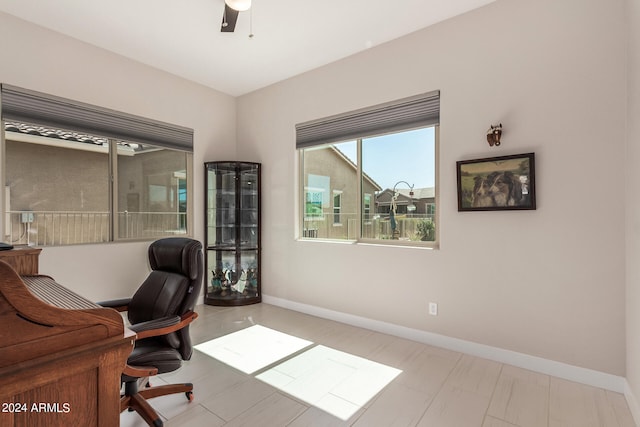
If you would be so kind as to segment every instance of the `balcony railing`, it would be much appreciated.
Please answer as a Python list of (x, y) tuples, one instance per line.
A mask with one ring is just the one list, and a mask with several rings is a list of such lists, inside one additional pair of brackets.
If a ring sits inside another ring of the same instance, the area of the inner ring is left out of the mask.
[[(341, 213), (338, 219), (333, 213), (305, 217), (302, 237), (307, 238), (357, 240), (358, 214)], [(400, 240), (420, 241), (424, 236), (420, 233), (419, 224), (426, 221), (430, 221), (435, 224), (434, 214), (414, 214), (410, 215), (396, 215), (396, 222)], [(362, 227), (362, 237), (366, 239), (392, 239), (392, 231), (391, 222), (388, 215), (384, 216), (373, 215), (369, 218), (365, 218)], [(433, 234), (430, 239), (433, 240)]]
[[(27, 244), (41, 246), (69, 245), (84, 243), (97, 243), (110, 241), (110, 212), (62, 211), (11, 211), (9, 215), (6, 232), (10, 237), (11, 244)], [(186, 233), (186, 213), (164, 212), (118, 212), (119, 233), (116, 233), (118, 239), (138, 239), (160, 237)]]

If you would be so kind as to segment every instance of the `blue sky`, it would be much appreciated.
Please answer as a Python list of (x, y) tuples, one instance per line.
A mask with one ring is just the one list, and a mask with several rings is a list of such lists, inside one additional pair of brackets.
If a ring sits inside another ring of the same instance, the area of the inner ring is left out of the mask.
[[(435, 129), (431, 127), (411, 131), (363, 139), (363, 170), (367, 174), (383, 188), (391, 188), (399, 181), (405, 181), (417, 188), (433, 187), (435, 183)], [(355, 141), (338, 144), (335, 146), (355, 163), (357, 156), (357, 146)], [(404, 184), (399, 184), (397, 188), (402, 189), (409, 188)]]

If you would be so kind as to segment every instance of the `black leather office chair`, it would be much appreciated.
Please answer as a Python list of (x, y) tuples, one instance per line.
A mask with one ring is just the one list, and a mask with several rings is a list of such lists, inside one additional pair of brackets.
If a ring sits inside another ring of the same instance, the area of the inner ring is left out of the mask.
[(131, 298), (101, 302), (100, 305), (128, 312), (128, 318), (131, 324), (129, 328), (137, 334), (135, 346), (128, 360), (121, 379), (125, 386), (121, 401), (121, 411), (128, 409), (137, 411), (150, 426), (163, 426), (162, 421), (153, 408), (147, 403), (146, 399), (171, 394), (184, 392), (191, 402), (193, 385), (189, 383), (147, 387), (139, 390), (139, 383), (148, 384), (146, 377), (176, 370), (181, 366), (183, 360), (190, 360), (193, 350), (189, 334), (189, 324), (197, 317), (194, 308), (202, 283), (203, 269), (202, 246), (200, 242), (187, 238), (163, 238), (151, 244), (148, 251), (151, 273)]

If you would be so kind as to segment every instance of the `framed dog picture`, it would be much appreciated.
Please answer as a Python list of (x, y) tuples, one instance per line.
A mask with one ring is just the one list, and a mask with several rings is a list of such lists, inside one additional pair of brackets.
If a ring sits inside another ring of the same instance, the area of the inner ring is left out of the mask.
[(535, 158), (534, 153), (523, 154), (461, 161), (457, 163), (458, 211), (529, 210), (536, 210), (535, 183)]

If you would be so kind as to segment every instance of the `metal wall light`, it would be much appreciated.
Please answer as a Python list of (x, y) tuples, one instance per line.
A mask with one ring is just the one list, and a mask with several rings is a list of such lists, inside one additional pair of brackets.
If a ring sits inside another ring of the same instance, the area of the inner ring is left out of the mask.
[(251, 6), (251, 0), (225, 0), (226, 5), (233, 9), (241, 12), (244, 11), (249, 10)]
[(491, 125), (489, 130), (487, 132), (487, 141), (492, 148), (495, 144), (495, 146), (501, 146), (502, 124), (500, 124), (496, 126)]

